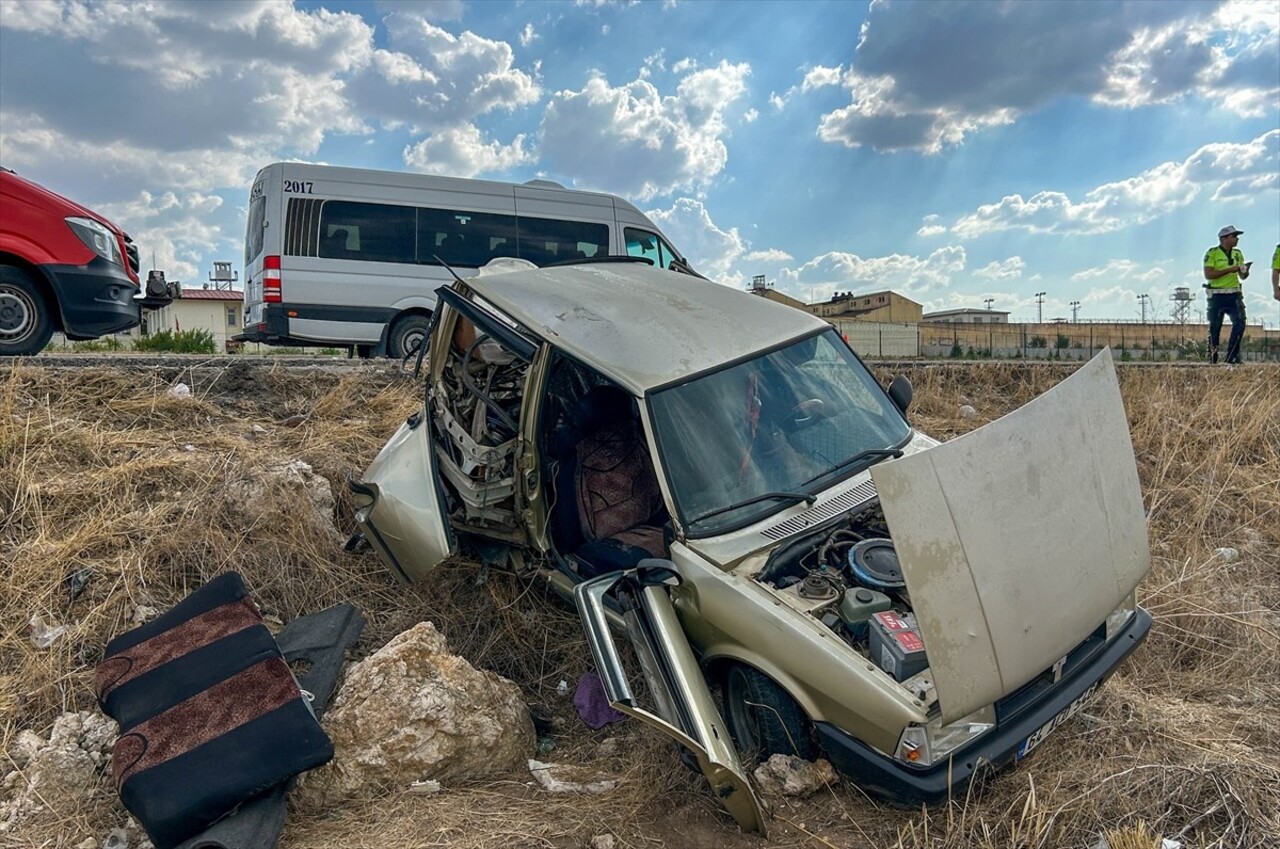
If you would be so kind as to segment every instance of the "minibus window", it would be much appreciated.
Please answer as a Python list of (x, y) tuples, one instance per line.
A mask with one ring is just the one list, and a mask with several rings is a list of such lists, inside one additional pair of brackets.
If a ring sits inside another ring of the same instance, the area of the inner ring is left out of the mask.
[(417, 262), (429, 265), (439, 265), (438, 257), (452, 267), (480, 267), (496, 256), (516, 256), (516, 218), (508, 215), (425, 208), (418, 211), (418, 245)]
[(321, 214), (319, 256), (325, 258), (386, 262), (413, 263), (415, 258), (415, 209), (411, 207), (341, 201), (325, 201)]
[(658, 237), (654, 234), (633, 228), (625, 228), (624, 233), (627, 255), (648, 259), (655, 267), (664, 268), (661, 259)]
[(265, 206), (266, 202), (265, 196), (259, 195), (250, 202), (247, 220), (245, 262), (246, 268), (262, 252), (264, 243)]
[(642, 257), (648, 259), (658, 268), (670, 269), (672, 262), (678, 258), (676, 252), (660, 237), (653, 233), (629, 227), (624, 229), (624, 235), (628, 255)]
[(573, 259), (582, 259), (604, 252), (604, 247), (608, 242), (608, 226), (604, 224), (552, 219), (531, 218), (522, 216), (518, 219), (519, 233), (519, 256), (541, 266), (549, 263)]

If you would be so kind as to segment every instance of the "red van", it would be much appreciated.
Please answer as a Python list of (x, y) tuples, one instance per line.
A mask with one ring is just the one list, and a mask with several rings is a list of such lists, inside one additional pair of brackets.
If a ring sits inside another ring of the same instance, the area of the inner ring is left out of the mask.
[(141, 296), (138, 250), (128, 235), (100, 215), (10, 171), (0, 167), (0, 356), (35, 354), (45, 346), (55, 330), (74, 340), (90, 339), (138, 326), (142, 308), (156, 308), (170, 302), (166, 291), (155, 292), (158, 297)]

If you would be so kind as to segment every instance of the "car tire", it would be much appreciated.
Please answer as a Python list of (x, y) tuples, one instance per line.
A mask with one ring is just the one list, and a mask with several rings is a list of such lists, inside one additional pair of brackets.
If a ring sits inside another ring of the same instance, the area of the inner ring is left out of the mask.
[(402, 316), (393, 324), (388, 337), (388, 356), (398, 359), (402, 359), (416, 352), (418, 344), (425, 344), (426, 335), (430, 325), (431, 318), (429, 314), (411, 313)]
[(774, 754), (795, 755), (806, 760), (814, 760), (819, 753), (814, 737), (812, 723), (794, 699), (769, 677), (746, 665), (735, 664), (727, 670), (722, 683), (722, 692), (729, 732), (742, 757), (751, 762), (766, 760)]
[(42, 292), (30, 275), (18, 268), (0, 264), (0, 356), (20, 356), (36, 354), (45, 347), (52, 335), (54, 328), (48, 305)]

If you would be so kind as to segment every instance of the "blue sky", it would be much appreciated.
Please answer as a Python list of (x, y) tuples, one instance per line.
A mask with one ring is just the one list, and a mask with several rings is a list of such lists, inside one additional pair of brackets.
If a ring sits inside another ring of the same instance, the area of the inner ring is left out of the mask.
[[(1240, 227), (1245, 256), (1266, 267), (1280, 234), (1280, 0), (1122, 2), (1109, 0), (875, 2), (462, 2), (458, 0), (367, 2), (0, 0), (0, 163), (104, 213), (127, 229), (170, 278), (200, 284), (218, 259), (240, 264), (248, 187), (260, 166), (282, 159), (521, 181), (538, 177), (626, 196), (651, 215), (702, 272), (728, 285), (745, 286), (755, 274), (803, 301), (891, 287), (933, 310), (991, 305), (1024, 320), (1037, 317), (1036, 292), (1045, 292), (1044, 317), (1069, 316), (1076, 300), (1080, 319), (1137, 319), (1147, 294), (1147, 317), (1169, 318), (1175, 287), (1190, 286), (1203, 308), (1201, 259), (1223, 224)], [(1280, 326), (1265, 272), (1246, 284), (1250, 321)]]

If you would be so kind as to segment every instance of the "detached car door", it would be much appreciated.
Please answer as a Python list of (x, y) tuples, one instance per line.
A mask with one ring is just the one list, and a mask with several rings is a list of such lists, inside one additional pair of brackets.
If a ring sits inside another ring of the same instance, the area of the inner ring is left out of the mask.
[[(678, 621), (666, 587), (677, 585), (680, 580), (669, 561), (645, 560), (635, 569), (607, 574), (576, 586), (574, 595), (594, 661), (611, 706), (669, 735), (692, 756), (715, 794), (744, 831), (765, 833), (764, 812), (752, 789), (693, 652)], [(645, 707), (632, 689), (609, 625), (609, 613), (620, 609), (626, 633), (636, 651), (652, 704)]]

